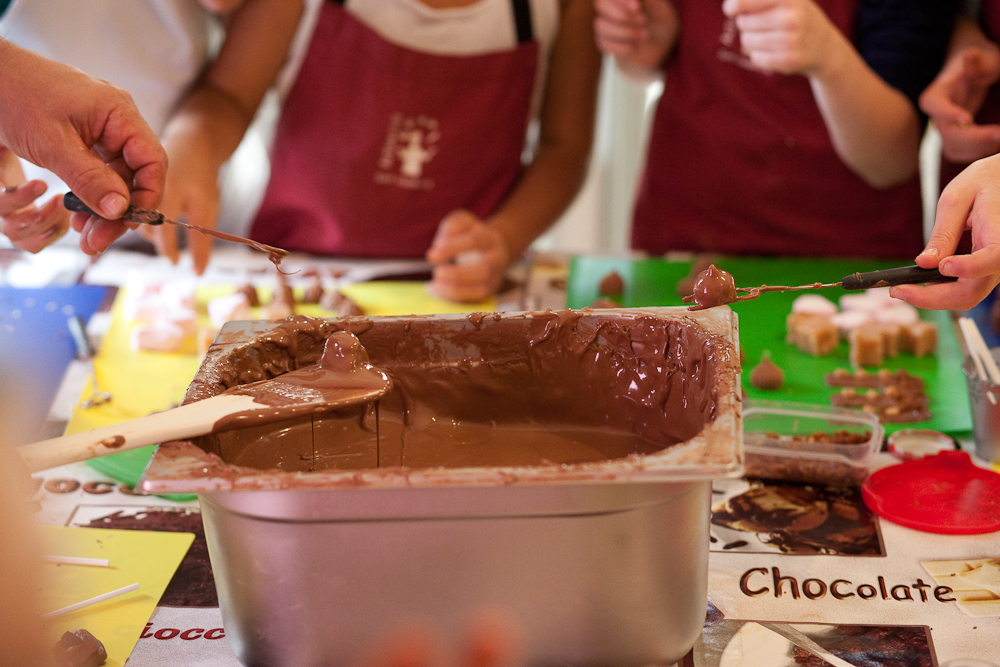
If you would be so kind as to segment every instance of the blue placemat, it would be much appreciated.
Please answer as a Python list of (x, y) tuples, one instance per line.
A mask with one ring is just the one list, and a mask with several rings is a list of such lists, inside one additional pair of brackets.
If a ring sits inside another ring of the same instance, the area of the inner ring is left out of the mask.
[(98, 310), (110, 305), (116, 288), (88, 285), (32, 288), (0, 287), (0, 374), (3, 396), (0, 402), (0, 422), (11, 444), (24, 444), (33, 440), (44, 422), (69, 364), (78, 354), (67, 323), (71, 316), (79, 316), (86, 322)]

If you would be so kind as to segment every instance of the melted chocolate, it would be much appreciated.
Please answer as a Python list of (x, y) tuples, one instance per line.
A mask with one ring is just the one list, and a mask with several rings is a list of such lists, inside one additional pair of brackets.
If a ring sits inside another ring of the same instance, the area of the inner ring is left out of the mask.
[[(716, 369), (735, 353), (732, 344), (679, 321), (646, 316), (627, 317), (563, 310), (520, 317), (474, 314), (462, 319), (317, 320), (299, 316), (282, 321), (251, 344), (210, 358), (189, 389), (186, 403), (228, 390), (246, 392), (240, 385), (284, 374), (317, 360), (327, 339), (340, 330), (356, 333), (374, 363), (391, 377), (394, 388), (380, 401), (378, 416), (371, 405), (210, 435), (195, 443), (232, 464), (260, 469), (309, 470), (339, 469), (554, 465), (608, 460), (655, 452), (694, 437), (713, 417), (718, 403)], [(228, 345), (224, 333), (215, 345)]]
[(98, 667), (106, 662), (108, 655), (104, 645), (85, 629), (79, 629), (72, 632), (64, 632), (59, 641), (53, 645), (52, 651), (58, 665), (66, 667)]
[(244, 426), (248, 421), (261, 420), (274, 421), (274, 412), (291, 418), (301, 412), (311, 413), (317, 411), (311, 405), (349, 401), (360, 395), (373, 400), (390, 389), (392, 384), (387, 375), (369, 363), (368, 355), (355, 335), (345, 331), (333, 332), (326, 340), (322, 356), (317, 363), (285, 373), (275, 378), (232, 387), (222, 393), (250, 396), (258, 403), (275, 408), (273, 412), (265, 411), (242, 412), (227, 416), (215, 424), (216, 432)]
[(262, 243), (243, 237), (195, 225), (182, 221), (163, 218), (162, 221), (204, 234), (212, 236), (221, 240), (234, 242), (246, 245), (254, 249), (268, 254), (268, 258), (280, 273), (280, 263), (289, 253), (289, 251)]

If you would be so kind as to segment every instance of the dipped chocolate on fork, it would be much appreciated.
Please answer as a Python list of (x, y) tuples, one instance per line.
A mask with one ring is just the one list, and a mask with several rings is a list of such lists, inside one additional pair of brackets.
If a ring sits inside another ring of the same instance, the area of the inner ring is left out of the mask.
[(841, 281), (830, 283), (819, 282), (797, 286), (764, 286), (748, 288), (737, 288), (731, 274), (713, 265), (698, 275), (692, 294), (683, 298), (683, 303), (695, 303), (688, 309), (698, 310), (740, 301), (755, 299), (765, 292), (794, 291), (841, 286), (844, 290), (858, 290), (904, 284), (936, 283), (956, 281), (955, 277), (944, 276), (936, 269), (924, 269), (915, 265), (868, 272), (857, 272), (845, 277)]
[[(280, 272), (280, 261), (290, 253), (286, 250), (265, 244), (246, 238), (191, 224), (183, 221), (166, 218), (163, 214), (156, 210), (137, 208), (130, 205), (120, 220), (129, 222), (156, 226), (167, 223), (179, 226), (226, 241), (241, 243), (259, 251), (267, 253), (269, 259)], [(69, 192), (63, 196), (63, 205), (67, 210), (84, 213), (90, 215), (99, 215), (83, 203), (75, 193)]]

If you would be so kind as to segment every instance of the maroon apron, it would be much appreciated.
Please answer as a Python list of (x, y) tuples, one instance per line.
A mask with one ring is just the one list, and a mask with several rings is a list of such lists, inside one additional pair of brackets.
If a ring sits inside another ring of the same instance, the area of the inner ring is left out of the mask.
[[(632, 237), (633, 247), (657, 253), (680, 249), (728, 254), (913, 258), (923, 247), (920, 188), (918, 176), (900, 186), (880, 191), (869, 186), (837, 157), (806, 77), (767, 73), (754, 68), (741, 51), (735, 23), (724, 16), (720, 3), (701, 0), (675, 0), (683, 27), (675, 51), (666, 66), (665, 90), (656, 111), (645, 172), (639, 187)], [(820, 0), (818, 4), (845, 35), (852, 35), (859, 1)]]
[(466, 208), (484, 219), (495, 211), (519, 178), (538, 57), (538, 46), (532, 38), (527, 0), (514, 0), (519, 45), (511, 50), (471, 56), (444, 56), (419, 52), (391, 43), (353, 17), (338, 2), (324, 2), (312, 41), (297, 79), (282, 110), (273, 149), (270, 179), (262, 205), (251, 228), (252, 239), (291, 250), (352, 256), (419, 257), (425, 254), (443, 217), (455, 209)]

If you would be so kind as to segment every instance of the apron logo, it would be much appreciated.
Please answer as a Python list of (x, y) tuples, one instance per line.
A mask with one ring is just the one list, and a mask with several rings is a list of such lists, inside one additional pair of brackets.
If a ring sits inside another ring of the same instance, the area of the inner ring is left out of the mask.
[(423, 176), (424, 168), (438, 152), (437, 144), (440, 138), (439, 124), (436, 119), (421, 115), (417, 116), (405, 116), (397, 112), (391, 117), (374, 180), (379, 185), (393, 185), (401, 188), (415, 190), (431, 190), (434, 186), (433, 180)]

